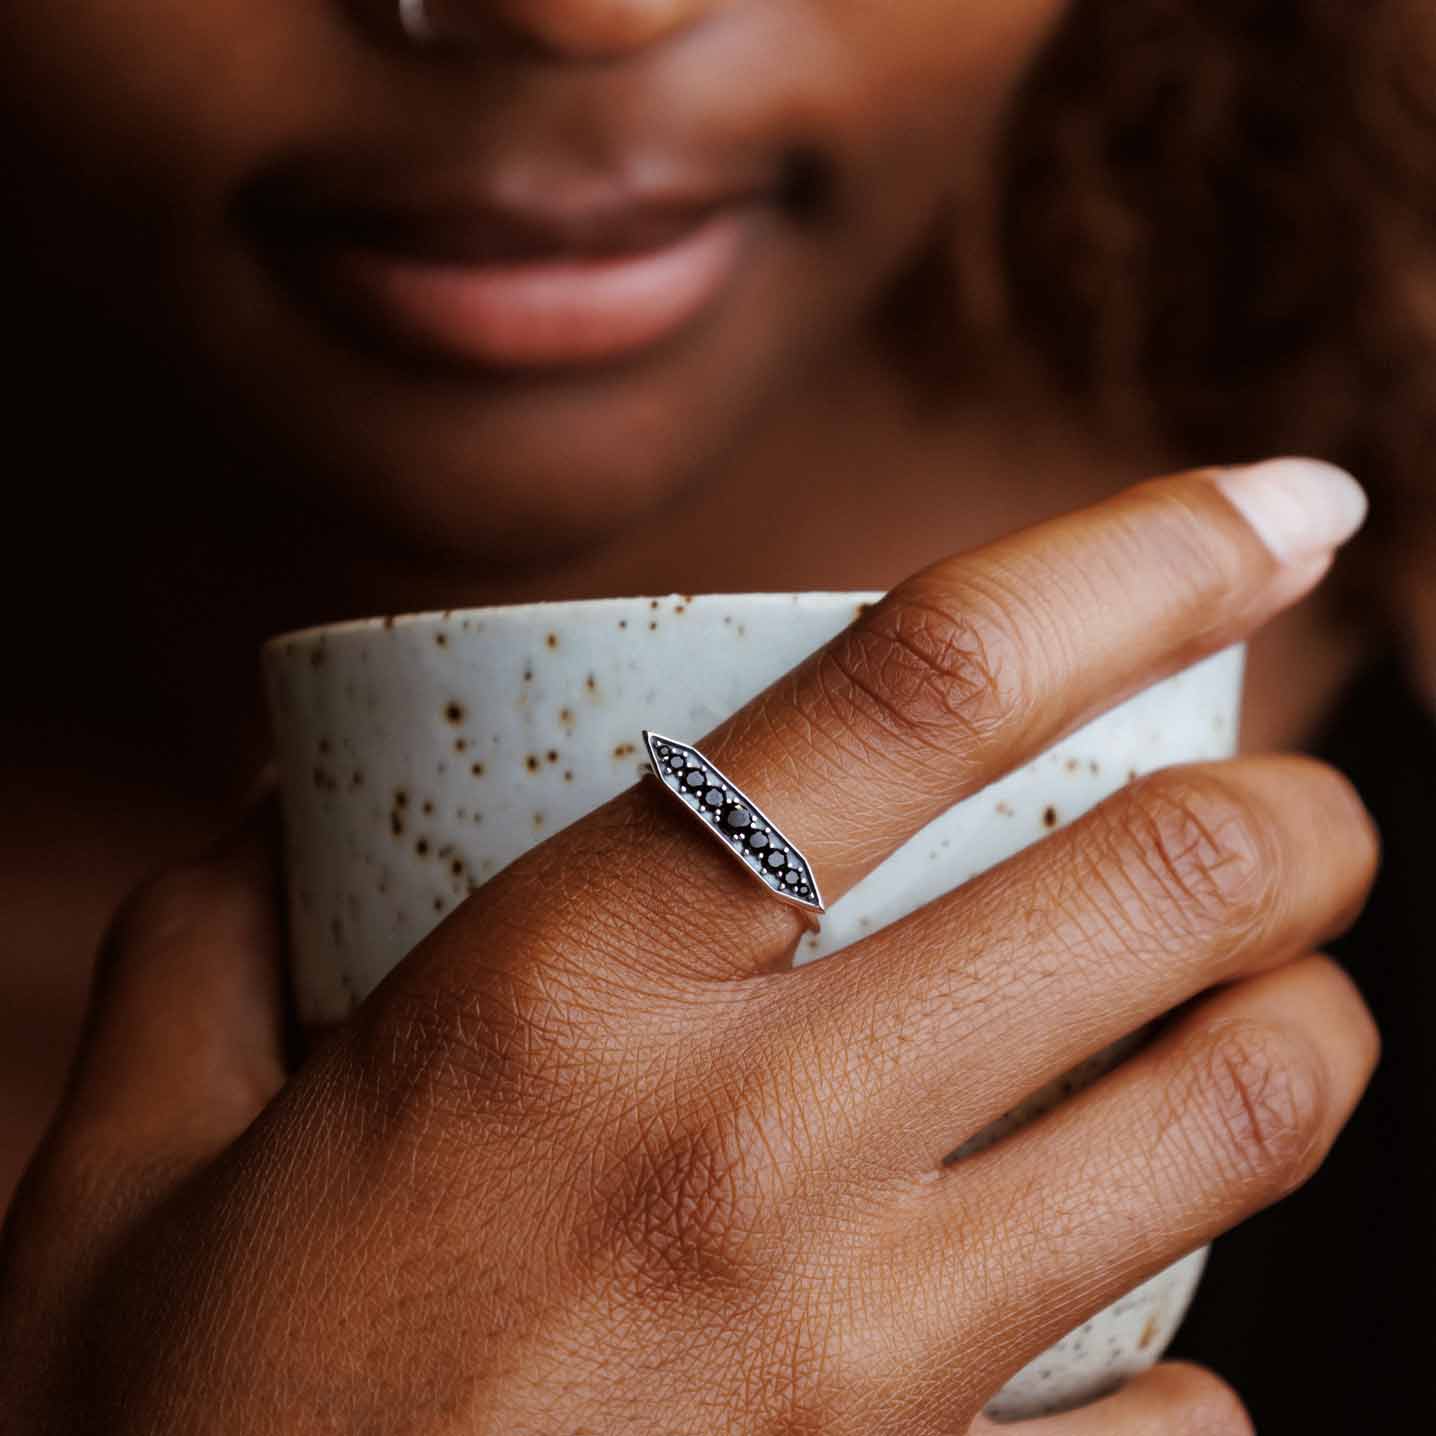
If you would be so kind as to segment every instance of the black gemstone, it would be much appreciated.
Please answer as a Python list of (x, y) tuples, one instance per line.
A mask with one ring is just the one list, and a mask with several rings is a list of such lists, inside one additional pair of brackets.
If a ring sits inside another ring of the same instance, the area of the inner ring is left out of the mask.
[(722, 790), (716, 787), (708, 789), (704, 796), (704, 800), (705, 805), (711, 808), (717, 808), (721, 807), (724, 801), (724, 795)]
[(723, 820), (726, 827), (732, 830), (740, 831), (749, 827), (751, 823), (751, 815), (747, 809), (740, 806), (733, 806), (725, 815)]
[(701, 770), (689, 771), (684, 780), (687, 787), (695, 790), (704, 786), (707, 780)]
[(770, 840), (766, 832), (759, 831), (751, 834), (748, 840), (748, 845), (752, 850), (760, 852), (768, 848)]

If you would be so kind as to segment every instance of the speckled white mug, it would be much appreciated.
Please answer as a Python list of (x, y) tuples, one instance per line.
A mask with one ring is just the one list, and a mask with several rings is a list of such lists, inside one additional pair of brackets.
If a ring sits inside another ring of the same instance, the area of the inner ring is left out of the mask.
[[(278, 745), (286, 822), (293, 967), (299, 1013), (309, 1023), (342, 1020), (465, 894), (529, 849), (636, 782), (645, 768), (639, 731), (646, 727), (697, 745), (720, 721), (848, 625), (878, 592), (677, 596), (536, 604), (357, 622), (276, 638), (264, 650), (265, 670)], [(933, 822), (827, 910), (820, 933), (805, 940), (800, 961), (817, 959), (889, 924), (1078, 816), (1140, 773), (1174, 763), (1228, 757), (1235, 751), (1244, 653), (1235, 647), (1146, 690)], [(1018, 1373), (988, 1409), (998, 1419), (1027, 1417), (1086, 1400), (1156, 1361), (1184, 1315), (1206, 1256), (1200, 1250), (1148, 1282)], [(1045, 1110), (1117, 1061), (1131, 1042), (1097, 1057), (990, 1128), (972, 1148)]]

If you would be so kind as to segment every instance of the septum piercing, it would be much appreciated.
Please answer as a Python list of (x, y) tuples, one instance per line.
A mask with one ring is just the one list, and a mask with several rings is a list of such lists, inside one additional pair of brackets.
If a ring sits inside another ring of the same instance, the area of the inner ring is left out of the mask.
[(427, 12), (427, 0), (399, 0), (398, 6), (400, 23), (406, 34), (413, 40), (425, 42), (433, 39), (435, 34), (434, 28)]

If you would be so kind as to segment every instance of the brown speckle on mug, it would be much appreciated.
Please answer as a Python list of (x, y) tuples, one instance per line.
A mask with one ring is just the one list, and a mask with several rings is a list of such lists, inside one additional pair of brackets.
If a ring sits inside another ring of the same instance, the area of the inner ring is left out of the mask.
[(540, 760), (537, 755), (530, 753), (525, 760), (525, 766), (530, 773), (535, 773), (539, 771), (541, 765)]
[(1045, 811), (1043, 817), (1044, 826), (1049, 829), (1053, 829), (1058, 826), (1059, 816), (1056, 807), (1049, 806)]
[(435, 644), (441, 647), (446, 647), (448, 643), (448, 638), (446, 633), (440, 631), (435, 633), (434, 638)]
[(452, 725), (458, 726), (463, 723), (466, 717), (466, 710), (463, 704), (456, 700), (449, 700), (444, 709), (444, 718)]
[(484, 776), (485, 770), (484, 762), (476, 761), (471, 766), (471, 774), (476, 778)]

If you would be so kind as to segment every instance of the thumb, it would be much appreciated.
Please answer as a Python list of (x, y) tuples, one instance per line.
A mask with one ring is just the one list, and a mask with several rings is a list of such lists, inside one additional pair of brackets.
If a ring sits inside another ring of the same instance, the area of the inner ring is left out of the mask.
[(132, 897), (116, 916), (97, 963), (86, 1024), (57, 1125), (67, 1136), (95, 1144), (125, 1166), (131, 1157), (147, 1167), (191, 1169), (224, 1149), (247, 1127), (281, 1087), (286, 1077), (283, 948), (278, 872), (279, 822), (277, 805), (271, 795), (255, 808), (239, 830), (202, 859), (163, 874)]

